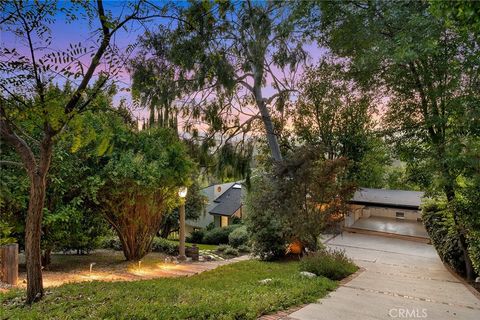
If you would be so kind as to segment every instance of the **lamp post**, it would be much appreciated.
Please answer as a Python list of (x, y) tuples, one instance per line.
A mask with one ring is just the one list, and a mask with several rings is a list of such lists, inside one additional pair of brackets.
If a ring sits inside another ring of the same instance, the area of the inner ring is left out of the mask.
[(182, 261), (186, 260), (185, 249), (185, 199), (188, 190), (187, 187), (181, 187), (178, 194), (181, 200), (179, 211), (179, 260)]

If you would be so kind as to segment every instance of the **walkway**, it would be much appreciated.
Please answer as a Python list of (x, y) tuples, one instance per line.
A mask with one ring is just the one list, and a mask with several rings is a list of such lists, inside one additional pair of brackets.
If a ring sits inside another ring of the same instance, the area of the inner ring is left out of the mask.
[[(115, 252), (108, 250), (98, 250), (87, 256), (63, 255), (54, 255), (52, 261), (53, 261), (50, 270), (43, 270), (43, 277), (44, 287), (54, 287), (67, 283), (91, 281), (131, 281), (170, 277), (191, 276), (206, 271), (214, 269), (220, 266), (250, 259), (249, 255), (218, 261), (204, 261), (194, 262), (190, 261), (178, 264), (164, 261), (165, 255), (153, 252), (143, 258), (141, 263), (138, 263), (125, 261), (121, 252)], [(26, 276), (25, 272), (21, 272), (19, 276), (19, 282), (18, 287), (22, 288), (26, 286)], [(92, 265), (92, 270), (89, 270), (90, 264)]]
[(343, 249), (363, 270), (352, 280), (316, 303), (310, 304), (291, 314), (283, 319), (312, 320), (330, 320), (334, 319), (345, 320), (394, 319), (419, 319), (446, 320), (457, 319), (461, 320), (480, 319), (480, 300), (462, 283), (445, 268), (432, 246), (426, 244), (397, 239), (358, 234), (344, 233), (343, 237), (338, 236), (327, 243), (330, 248)]

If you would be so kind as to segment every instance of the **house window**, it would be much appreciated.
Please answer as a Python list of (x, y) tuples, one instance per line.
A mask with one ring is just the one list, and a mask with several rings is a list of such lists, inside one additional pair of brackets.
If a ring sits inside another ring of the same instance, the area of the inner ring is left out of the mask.
[(221, 216), (221, 220), (220, 225), (221, 227), (225, 227), (228, 226), (228, 217), (226, 216)]
[(404, 219), (405, 217), (404, 212), (396, 212), (396, 218), (400, 219)]

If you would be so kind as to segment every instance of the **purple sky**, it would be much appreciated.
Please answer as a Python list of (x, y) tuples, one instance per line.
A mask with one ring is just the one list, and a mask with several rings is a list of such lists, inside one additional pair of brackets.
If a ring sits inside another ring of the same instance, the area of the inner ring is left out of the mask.
[[(52, 33), (52, 43), (48, 49), (42, 51), (40, 56), (48, 53), (52, 51), (64, 51), (72, 43), (76, 43), (81, 42), (83, 46), (88, 47), (92, 45), (95, 46), (100, 26), (99, 22), (95, 19), (90, 23), (85, 19), (81, 19), (69, 23), (67, 17), (62, 13), (55, 15), (55, 22), (50, 26)], [(135, 22), (127, 25), (128, 31), (120, 30), (115, 35), (114, 42), (121, 52), (124, 52), (128, 45), (136, 42), (137, 38), (144, 33), (146, 29), (155, 30), (155, 25), (163, 21), (159, 20), (141, 23)], [(28, 48), (24, 42), (15, 37), (9, 32), (0, 32), (0, 46), (10, 48), (16, 48), (21, 54), (28, 55)], [(128, 8), (125, 8), (126, 2), (122, 1), (105, 1), (105, 10), (115, 16), (124, 15), (130, 12)], [(129, 73), (124, 69), (122, 73), (116, 79), (119, 88), (128, 88), (131, 83)], [(315, 45), (307, 45), (307, 50), (311, 56), (310, 63), (315, 63), (324, 52)], [(116, 104), (123, 98), (131, 102), (131, 97), (129, 91), (121, 90), (114, 99)], [(135, 115), (142, 117), (146, 116), (147, 112), (136, 110)], [(264, 96), (268, 96), (273, 93), (273, 89), (266, 87)], [(54, 81), (62, 84), (65, 80), (58, 76)], [(82, 61), (85, 65), (89, 65), (89, 58), (85, 57)], [(40, 47), (45, 44), (37, 40), (36, 45)], [(70, 6), (67, 2), (62, 2), (62, 5)], [(101, 67), (96, 69), (101, 70)]]

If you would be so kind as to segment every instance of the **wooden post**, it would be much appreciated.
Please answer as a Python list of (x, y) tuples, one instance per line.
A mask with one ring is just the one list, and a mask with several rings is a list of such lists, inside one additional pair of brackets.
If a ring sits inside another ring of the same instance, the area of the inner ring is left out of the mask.
[(178, 259), (181, 261), (185, 261), (186, 260), (185, 249), (185, 204), (186, 203), (182, 202), (179, 208), (179, 213), (180, 219), (179, 224), (180, 222), (179, 231), (179, 255)]
[(19, 260), (18, 255), (18, 244), (10, 244), (8, 245), (0, 246), (0, 280), (5, 283), (13, 285), (17, 285), (18, 279), (18, 264)]

